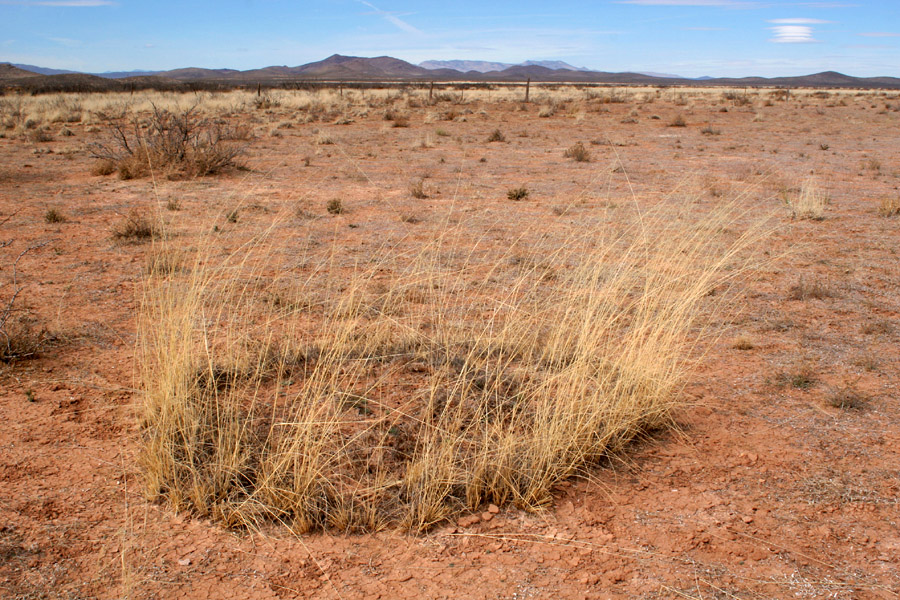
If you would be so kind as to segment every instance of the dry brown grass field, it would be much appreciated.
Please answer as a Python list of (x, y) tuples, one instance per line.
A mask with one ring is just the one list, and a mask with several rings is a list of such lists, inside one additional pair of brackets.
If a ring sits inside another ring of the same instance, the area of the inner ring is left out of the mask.
[(528, 104), (521, 89), (359, 90), (0, 96), (0, 597), (18, 598), (899, 598), (900, 296), (900, 139), (900, 94), (876, 91), (532, 87)]

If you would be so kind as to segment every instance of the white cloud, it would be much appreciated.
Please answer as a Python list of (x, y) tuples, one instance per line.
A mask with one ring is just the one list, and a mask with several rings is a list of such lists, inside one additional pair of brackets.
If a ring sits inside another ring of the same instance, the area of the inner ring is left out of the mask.
[(404, 21), (395, 15), (386, 11), (381, 10), (372, 4), (364, 0), (357, 0), (362, 4), (370, 8), (388, 21), (402, 30), (415, 35), (424, 35), (422, 31)]
[(812, 28), (808, 26), (798, 25), (781, 25), (770, 28), (774, 33), (774, 37), (769, 41), (777, 43), (813, 43), (817, 41), (813, 37), (812, 32)]
[(900, 37), (900, 33), (888, 32), (864, 32), (864, 33), (857, 34), (864, 37), (882, 38)]

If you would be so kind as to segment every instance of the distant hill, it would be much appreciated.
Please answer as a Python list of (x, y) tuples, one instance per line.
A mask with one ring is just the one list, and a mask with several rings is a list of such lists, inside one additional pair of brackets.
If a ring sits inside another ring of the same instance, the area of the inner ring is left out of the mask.
[(510, 63), (470, 60), (430, 60), (419, 63), (418, 66), (428, 70), (445, 69), (450, 69), (465, 73), (471, 71), (482, 73), (486, 73), (496, 71), (501, 71), (514, 65)]
[(435, 60), (431, 60), (418, 63), (420, 67), (431, 70), (440, 69), (450, 69), (466, 73), (466, 72), (475, 71), (481, 73), (486, 73), (504, 70), (514, 66), (540, 66), (552, 69), (565, 69), (575, 71), (588, 71), (588, 69), (581, 67), (574, 67), (562, 61), (526, 61), (519, 64), (484, 61), (460, 60), (447, 60), (443, 61)]
[[(113, 71), (94, 73), (87, 73), (89, 74), (112, 79), (119, 79), (133, 77), (152, 75), (159, 73), (158, 71), (133, 70), (131, 71)], [(23, 64), (13, 64), (16, 68), (43, 75), (77, 74), (81, 72), (68, 70), (47, 68), (33, 65)]]
[(67, 74), (78, 73), (75, 71), (58, 69), (48, 68), (25, 64), (16, 64), (14, 63), (11, 65), (19, 69), (42, 75), (50, 75)]
[(40, 75), (31, 71), (26, 70), (8, 63), (0, 63), (0, 80), (18, 79), (22, 78), (39, 77)]
[[(219, 89), (242, 85), (280, 85), (304, 82), (380, 82), (427, 81), (523, 82), (529, 79), (535, 82), (590, 83), (621, 85), (681, 85), (745, 87), (756, 86), (845, 88), (883, 88), (900, 89), (900, 79), (892, 77), (859, 78), (831, 71), (796, 77), (697, 78), (689, 79), (658, 73), (617, 73), (585, 70), (557, 61), (531, 61), (518, 65), (472, 61), (427, 61), (428, 67), (385, 56), (371, 58), (335, 55), (322, 60), (298, 66), (273, 66), (250, 70), (187, 68), (156, 72), (144, 71), (120, 72), (96, 75), (69, 72), (43, 75), (6, 63), (0, 64), (0, 84), (37, 93), (59, 91), (126, 90), (152, 87), (162, 89)], [(480, 70), (499, 66), (504, 67), (498, 70)]]

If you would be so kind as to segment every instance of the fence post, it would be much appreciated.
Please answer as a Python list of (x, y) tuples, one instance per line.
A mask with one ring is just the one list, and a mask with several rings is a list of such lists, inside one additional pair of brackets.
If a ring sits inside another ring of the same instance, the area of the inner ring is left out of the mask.
[(527, 103), (529, 102), (530, 86), (530, 76), (527, 80), (526, 84), (525, 101)]

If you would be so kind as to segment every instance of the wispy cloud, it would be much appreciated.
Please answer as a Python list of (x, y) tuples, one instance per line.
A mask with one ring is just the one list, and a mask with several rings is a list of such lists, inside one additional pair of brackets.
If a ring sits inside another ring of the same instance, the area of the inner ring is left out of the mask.
[(401, 19), (394, 14), (380, 9), (372, 4), (364, 0), (357, 0), (362, 4), (369, 7), (377, 14), (381, 16), (391, 23), (405, 32), (420, 36), (425, 34), (423, 32), (405, 21)]
[(0, 0), (0, 5), (44, 6), (53, 7), (90, 7), (113, 6), (119, 3), (109, 0)]
[(721, 27), (707, 27), (698, 26), (694, 27), (684, 27), (680, 29), (687, 31), (705, 31), (709, 32), (714, 31), (725, 31), (728, 29)]
[(864, 32), (864, 33), (857, 34), (864, 37), (883, 38), (900, 37), (900, 33), (890, 32)]

